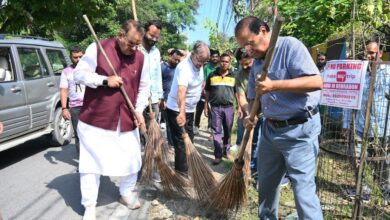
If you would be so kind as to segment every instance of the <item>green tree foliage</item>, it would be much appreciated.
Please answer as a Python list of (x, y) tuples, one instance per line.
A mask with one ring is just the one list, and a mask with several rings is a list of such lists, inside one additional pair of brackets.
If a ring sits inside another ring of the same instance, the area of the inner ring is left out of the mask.
[[(83, 14), (87, 14), (95, 30), (100, 38), (106, 38), (114, 36), (118, 33), (120, 25), (123, 21), (133, 17), (130, 0), (68, 0), (64, 1), (50, 0), (31, 0), (27, 1), (23, 0), (0, 0), (0, 33), (25, 34), (46, 37), (53, 40), (57, 40), (68, 46), (79, 44), (85, 47), (93, 41), (88, 29), (82, 17)], [(190, 27), (196, 23), (194, 15), (199, 5), (198, 0), (136, 0), (137, 8), (137, 15), (142, 24), (152, 19), (161, 20), (164, 26), (161, 39), (158, 45), (163, 54), (169, 48), (173, 47), (185, 49), (185, 45), (186, 37), (180, 33), (185, 28)]]
[[(351, 23), (351, 15), (353, 0), (302, 0), (298, 1), (284, 0), (279, 0), (278, 6), (280, 15), (284, 16), (286, 20), (282, 30), (282, 34), (296, 37), (303, 41), (308, 46), (312, 46), (330, 39), (342, 36), (350, 37), (351, 25), (354, 25), (356, 31), (355, 36), (362, 38), (366, 38), (375, 35), (379, 35), (384, 39), (390, 35), (390, 6), (388, 0), (356, 0), (357, 5), (355, 23)], [(234, 0), (236, 3), (234, 9), (239, 18), (249, 15), (255, 15), (267, 21), (272, 21), (272, 13), (273, 0), (254, 0), (255, 4), (253, 12), (248, 9), (248, 0)]]
[(210, 47), (217, 50), (221, 53), (227, 52), (232, 54), (234, 51), (234, 49), (238, 47), (234, 37), (230, 37), (223, 33), (219, 31), (216, 25), (210, 20), (206, 20), (204, 23), (204, 27), (208, 29), (209, 29), (209, 37)]

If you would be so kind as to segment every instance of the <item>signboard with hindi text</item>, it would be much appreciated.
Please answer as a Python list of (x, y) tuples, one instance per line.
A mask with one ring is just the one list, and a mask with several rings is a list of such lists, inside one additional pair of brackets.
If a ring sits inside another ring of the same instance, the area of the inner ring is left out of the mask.
[(364, 87), (366, 70), (367, 70), (368, 61), (352, 60), (331, 60), (333, 61), (328, 61), (324, 70), (322, 73), (323, 79), (323, 89), (321, 93), (321, 99), (320, 104), (322, 105), (354, 109), (360, 109), (362, 100), (362, 96)]

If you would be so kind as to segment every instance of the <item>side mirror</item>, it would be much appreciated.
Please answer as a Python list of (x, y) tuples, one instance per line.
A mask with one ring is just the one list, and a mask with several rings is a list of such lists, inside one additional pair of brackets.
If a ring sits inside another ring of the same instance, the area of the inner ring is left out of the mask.
[(6, 70), (2, 68), (0, 68), (0, 82), (1, 82), (5, 81), (6, 75)]

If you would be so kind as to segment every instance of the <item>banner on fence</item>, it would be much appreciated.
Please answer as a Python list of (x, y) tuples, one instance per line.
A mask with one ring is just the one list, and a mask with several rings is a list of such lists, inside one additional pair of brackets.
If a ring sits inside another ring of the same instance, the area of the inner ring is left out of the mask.
[(366, 70), (367, 70), (368, 61), (352, 60), (334, 60), (328, 61), (323, 73), (323, 89), (321, 93), (321, 99), (320, 104), (322, 105), (346, 108), (356, 109), (360, 109), (361, 105), (363, 91), (364, 87)]

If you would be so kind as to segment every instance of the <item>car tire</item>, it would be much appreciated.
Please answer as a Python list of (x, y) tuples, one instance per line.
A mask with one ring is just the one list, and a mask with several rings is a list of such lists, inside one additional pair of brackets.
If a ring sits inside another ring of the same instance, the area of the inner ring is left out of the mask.
[(66, 145), (70, 143), (73, 136), (73, 130), (72, 125), (70, 120), (65, 120), (62, 116), (62, 112), (61, 108), (57, 108), (55, 111), (54, 116), (53, 126), (53, 130), (51, 134), (49, 139), (51, 145), (59, 146)]

